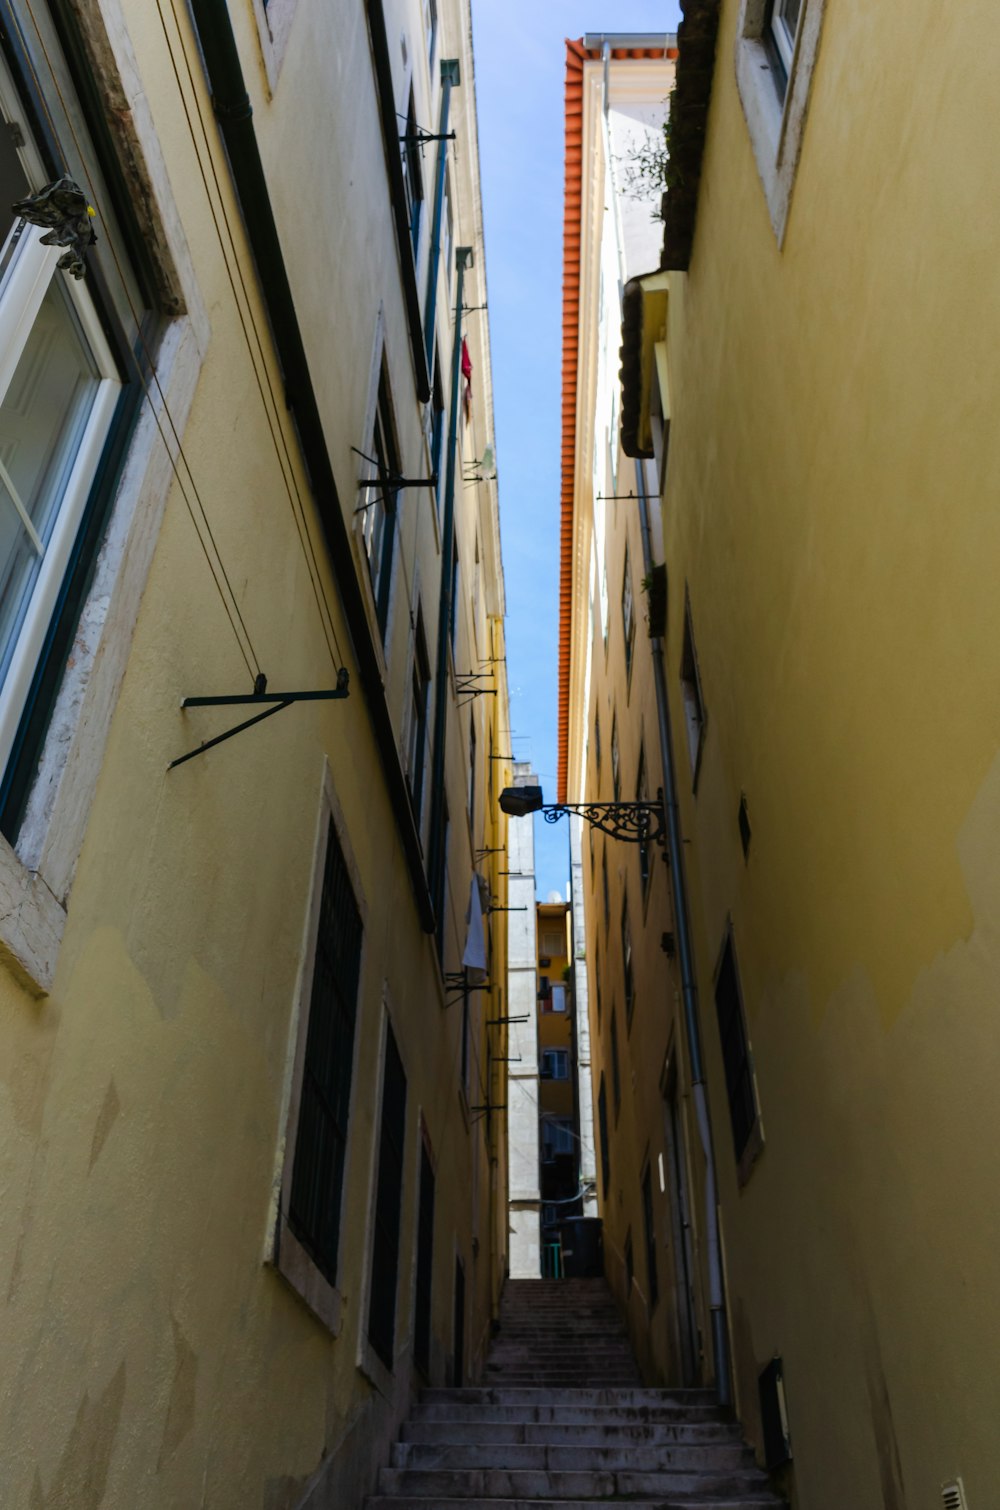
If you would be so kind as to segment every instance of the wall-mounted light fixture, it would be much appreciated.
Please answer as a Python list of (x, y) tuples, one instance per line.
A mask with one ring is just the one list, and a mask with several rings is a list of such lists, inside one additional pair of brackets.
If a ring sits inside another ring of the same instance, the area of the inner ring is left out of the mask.
[(665, 817), (661, 789), (654, 802), (597, 802), (577, 804), (545, 804), (541, 786), (505, 787), (499, 798), (500, 809), (509, 816), (522, 817), (539, 811), (547, 823), (554, 823), (567, 813), (574, 813), (610, 837), (626, 842), (644, 844), (665, 842)]

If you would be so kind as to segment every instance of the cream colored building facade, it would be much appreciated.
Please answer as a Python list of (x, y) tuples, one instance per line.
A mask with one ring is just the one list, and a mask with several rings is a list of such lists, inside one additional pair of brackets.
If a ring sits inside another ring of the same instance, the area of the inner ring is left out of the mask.
[[(680, 31), (663, 251), (625, 293), (622, 412), (628, 448), (657, 473), (668, 587), (664, 653), (691, 951), (715, 1157), (734, 1403), (762, 1460), (768, 1457), (792, 1503), (813, 1509), (991, 1505), (1000, 1476), (997, 1438), (995, 1129), (998, 739), (990, 648), (996, 639), (996, 522), (990, 491), (997, 472), (996, 237), (995, 92), (977, 10), (942, 20), (932, 6), (790, 5), (688, 4)], [(780, 1377), (784, 1416), (766, 1423)]]
[[(665, 783), (658, 711), (658, 641), (650, 638), (650, 595), (642, 588), (663, 556), (654, 475), (620, 449), (620, 360), (622, 292), (628, 280), (656, 261), (662, 229), (653, 217), (655, 195), (629, 183), (629, 163), (662, 132), (674, 69), (672, 38), (596, 36), (567, 44), (567, 238), (564, 279), (564, 425), (563, 499), (563, 570), (571, 579), (571, 608), (562, 617), (561, 688), (566, 715), (560, 730), (560, 801), (653, 801)], [(593, 1168), (608, 1279), (625, 1313), (633, 1346), (649, 1380), (693, 1384), (714, 1378), (708, 1272), (705, 1158), (693, 1099), (676, 955), (672, 879), (660, 845), (627, 843), (573, 818), (579, 857), (573, 871), (581, 922), (575, 973), (587, 992)]]
[[(333, 8), (314, 0), (200, 0), (188, 10), (160, 0), (4, 0), (0, 79), (6, 204), (68, 174), (94, 209), (98, 243), (87, 247), (85, 207), (69, 225), (87, 276), (60, 270), (36, 227), (4, 222), (0, 447), (4, 465), (0, 843), (0, 1064), (4, 1207), (0, 1236), (5, 1341), (0, 1377), (5, 1506), (346, 1508), (360, 1504), (420, 1381), (476, 1376), (506, 1268), (505, 1038), (486, 1020), (500, 1015), (506, 941), (488, 909), (505, 901), (494, 754), (509, 727), (470, 12), (465, 0), (367, 0)], [(339, 699), (180, 707), (183, 698), (339, 690)], [(276, 716), (202, 751), (217, 734), (268, 711)]]

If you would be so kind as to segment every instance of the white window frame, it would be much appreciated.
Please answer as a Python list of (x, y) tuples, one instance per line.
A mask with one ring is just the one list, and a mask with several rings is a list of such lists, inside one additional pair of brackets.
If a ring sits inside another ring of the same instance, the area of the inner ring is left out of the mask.
[[(0, 403), (7, 393), (50, 287), (60, 279), (100, 377), (48, 539), (40, 549), (41, 563), (0, 692), (0, 771), (6, 767), (80, 524), (122, 386), (118, 370), (85, 284), (56, 268), (61, 248), (42, 246), (43, 229), (29, 226), (23, 233), (0, 287)], [(6, 492), (14, 492), (12, 483), (0, 473)]]
[[(803, 0), (793, 46), (789, 47), (780, 24), (772, 27), (767, 0), (741, 0), (735, 47), (735, 69), (739, 93), (770, 218), (779, 247), (783, 244), (800, 156), (813, 75), (827, 0)], [(778, 51), (788, 78), (783, 93), (775, 73), (771, 47)]]
[[(562, 1081), (569, 1079), (569, 1057), (568, 1050), (559, 1048), (544, 1048), (542, 1054), (542, 1069), (544, 1078)], [(562, 1068), (564, 1073), (557, 1073), (557, 1068)]]
[[(131, 646), (137, 616), (174, 473), (152, 408), (145, 403), (137, 419), (79, 623), (72, 659), (63, 676), (16, 845), (0, 835), (0, 960), (33, 996), (45, 996), (54, 984), (70, 891)], [(121, 118), (129, 138), (130, 161), (146, 186), (147, 239), (158, 248), (167, 297), (180, 313), (167, 327), (155, 351), (156, 392), (163, 395), (179, 435), (183, 434), (211, 331), (136, 60), (117, 0), (96, 0), (87, 39), (96, 78), (104, 98), (122, 101)]]

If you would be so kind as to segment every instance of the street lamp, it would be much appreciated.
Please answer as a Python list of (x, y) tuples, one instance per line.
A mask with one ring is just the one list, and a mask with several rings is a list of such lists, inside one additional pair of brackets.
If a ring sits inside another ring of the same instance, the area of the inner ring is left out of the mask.
[(511, 817), (523, 817), (540, 811), (546, 822), (554, 823), (567, 813), (578, 814), (594, 827), (615, 839), (646, 845), (655, 842), (662, 846), (665, 842), (665, 817), (661, 789), (655, 802), (596, 802), (576, 804), (545, 804), (541, 786), (506, 787), (499, 796), (500, 809)]

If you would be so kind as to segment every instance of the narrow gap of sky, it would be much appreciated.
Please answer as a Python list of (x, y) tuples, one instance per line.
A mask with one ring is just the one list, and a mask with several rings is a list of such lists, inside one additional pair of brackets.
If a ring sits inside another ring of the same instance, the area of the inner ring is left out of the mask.
[[(594, 32), (675, 32), (680, 18), (677, 0), (605, 0), (595, 7), (592, 0), (472, 0), (477, 98), (494, 389), (497, 458), (507, 606), (507, 649), (511, 704), (510, 754), (533, 763), (548, 802), (556, 800), (562, 276), (565, 40)], [(567, 822), (551, 826), (536, 818), (536, 889), (542, 901), (554, 890), (566, 897), (569, 865)]]

